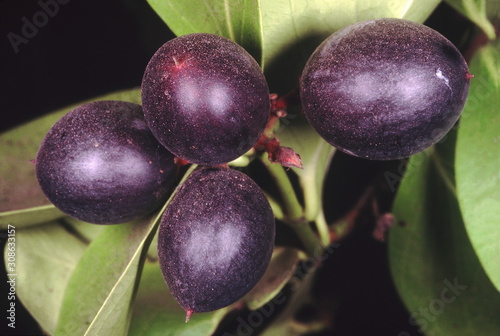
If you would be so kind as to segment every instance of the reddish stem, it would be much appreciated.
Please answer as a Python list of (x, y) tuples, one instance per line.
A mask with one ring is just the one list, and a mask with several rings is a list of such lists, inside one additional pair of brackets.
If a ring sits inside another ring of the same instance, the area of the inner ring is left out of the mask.
[(298, 88), (281, 97), (276, 94), (271, 94), (270, 97), (271, 102), (270, 115), (265, 129), (261, 137), (257, 142), (254, 147), (257, 151), (267, 151), (269, 160), (274, 163), (279, 163), (286, 167), (292, 167), (303, 168), (300, 156), (292, 149), (288, 147), (282, 147), (279, 141), (273, 132), (275, 126), (279, 119), (287, 115), (286, 109), (291, 105), (300, 102), (298, 92)]

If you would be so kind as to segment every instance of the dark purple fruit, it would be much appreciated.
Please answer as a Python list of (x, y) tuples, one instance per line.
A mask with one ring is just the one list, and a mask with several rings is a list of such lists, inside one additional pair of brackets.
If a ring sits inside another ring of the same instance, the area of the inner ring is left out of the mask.
[(189, 315), (194, 312), (207, 312), (227, 306), (242, 298), (262, 277), (269, 263), (274, 246), (275, 228), (274, 216), (266, 197), (256, 183), (246, 175), (238, 171), (226, 168), (205, 168), (195, 172), (186, 180), (172, 200), (161, 220), (158, 241), (158, 251), (160, 266), (167, 284), (172, 294)]
[(268, 119), (270, 107), (269, 90), (264, 76), (258, 64), (243, 48), (228, 39), (212, 34), (199, 33), (182, 36), (168, 41), (154, 54), (146, 68), (142, 83), (142, 102), (146, 119), (152, 132), (163, 145), (178, 157), (193, 163), (212, 166), (228, 162), (242, 155), (256, 143), (264, 129)]
[(126, 222), (148, 214), (165, 201), (175, 176), (174, 156), (165, 149), (154, 137), (149, 130), (143, 116), (141, 106), (133, 103), (117, 101), (97, 101), (79, 106), (64, 116), (49, 130), (40, 147), (36, 160), (36, 174), (41, 188), (52, 203), (63, 212), (82, 221), (99, 224), (112, 224)]
[(367, 159), (387, 160), (407, 157), (422, 151), (439, 141), (451, 128), (459, 117), (468, 95), (469, 83), (468, 67), (463, 57), (453, 44), (436, 31), (423, 25), (400, 19), (376, 19), (351, 25), (333, 34), (318, 47), (306, 64), (301, 79), (301, 99), (304, 113), (315, 130), (330, 144), (349, 154)]

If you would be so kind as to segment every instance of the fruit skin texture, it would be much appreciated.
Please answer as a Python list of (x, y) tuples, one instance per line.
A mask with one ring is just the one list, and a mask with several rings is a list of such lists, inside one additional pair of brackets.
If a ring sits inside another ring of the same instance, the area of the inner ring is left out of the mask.
[(226, 168), (205, 168), (195, 172), (186, 180), (172, 200), (161, 220), (158, 239), (158, 251), (160, 266), (169, 289), (178, 302), (188, 313), (212, 311), (229, 305), (243, 297), (262, 277), (269, 263), (274, 246), (275, 230), (274, 216), (266, 197), (257, 185), (246, 175), (238, 171)]
[(213, 34), (197, 33), (178, 37), (167, 42), (153, 55), (144, 73), (142, 84), (142, 102), (146, 119), (153, 133), (163, 145), (178, 157), (192, 163), (213, 166), (225, 163), (235, 159), (249, 150), (259, 138), (265, 128), (270, 112), (269, 90), (264, 76), (257, 62), (241, 47), (228, 39)]
[(82, 221), (99, 224), (114, 224), (133, 220), (148, 214), (164, 202), (175, 179), (176, 168), (174, 164), (174, 156), (161, 146), (150, 132), (144, 119), (141, 106), (133, 103), (117, 101), (97, 101), (76, 107), (60, 119), (49, 131), (40, 146), (36, 160), (36, 174), (41, 188), (52, 203), (63, 212)]
[(376, 19), (351, 25), (331, 35), (318, 47), (307, 62), (300, 80), (303, 110), (311, 125), (328, 143), (349, 154), (367, 159), (386, 160), (404, 158), (420, 152), (436, 143), (448, 132), (458, 119), (465, 103), (469, 88), (468, 67), (463, 57), (453, 44), (436, 31), (423, 25), (400, 19)]

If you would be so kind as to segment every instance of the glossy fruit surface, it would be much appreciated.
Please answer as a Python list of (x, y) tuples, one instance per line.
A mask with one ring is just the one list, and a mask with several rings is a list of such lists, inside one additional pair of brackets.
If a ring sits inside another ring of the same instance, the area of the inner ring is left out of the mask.
[(52, 203), (63, 212), (82, 221), (100, 224), (114, 224), (129, 221), (148, 214), (166, 200), (170, 187), (175, 179), (174, 156), (157, 141), (149, 130), (143, 116), (141, 106), (133, 103), (117, 101), (97, 101), (79, 106), (65, 115), (49, 130), (40, 147), (36, 160), (36, 174), (41, 188)]
[(188, 313), (212, 311), (229, 305), (243, 297), (260, 279), (268, 266), (274, 246), (275, 228), (274, 216), (266, 197), (256, 183), (246, 175), (236, 170), (225, 168), (204, 168), (193, 173), (185, 182), (174, 197), (162, 218), (158, 239), (158, 251), (160, 266), (169, 289), (179, 303)]
[(423, 25), (400, 19), (376, 19), (351, 25), (333, 34), (318, 47), (306, 64), (301, 79), (301, 99), (304, 113), (315, 130), (330, 144), (347, 153), (363, 158), (383, 160), (397, 159), (413, 155), (435, 144), (448, 132), (458, 119), (465, 103), (469, 88), (468, 66), (460, 53), (453, 44), (436, 31)]
[(254, 145), (265, 128), (269, 115), (270, 104), (269, 91), (265, 78), (258, 64), (243, 48), (231, 41), (216, 35), (199, 33), (178, 37), (167, 42), (154, 54), (146, 68), (142, 83), (142, 102), (146, 119), (153, 133), (163, 145), (178, 157), (192, 163), (213, 166), (231, 161), (242, 155)]

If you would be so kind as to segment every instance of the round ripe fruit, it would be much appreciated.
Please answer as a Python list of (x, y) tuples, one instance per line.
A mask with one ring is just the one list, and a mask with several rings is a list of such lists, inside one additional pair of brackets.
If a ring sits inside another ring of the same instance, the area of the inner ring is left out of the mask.
[(469, 79), (468, 67), (463, 57), (453, 44), (436, 31), (423, 25), (400, 19), (376, 19), (351, 25), (333, 34), (318, 47), (306, 64), (301, 79), (301, 99), (304, 113), (315, 130), (330, 144), (349, 154), (364, 158), (380, 160), (398, 159), (418, 153), (438, 142), (451, 128), (459, 117), (468, 95)]
[(175, 176), (174, 156), (161, 146), (148, 129), (140, 105), (118, 101), (97, 101), (79, 106), (61, 118), (49, 131), (40, 146), (36, 160), (36, 174), (42, 190), (52, 203), (63, 212), (82, 221), (99, 224), (114, 224), (129, 221), (148, 214), (165, 201)]
[(270, 206), (264, 194), (255, 182), (245, 174), (228, 168), (205, 168), (192, 173), (173, 198), (161, 220), (158, 239), (158, 252), (160, 266), (169, 289), (181, 306), (187, 311), (188, 317), (194, 312), (207, 312), (227, 306), (242, 298), (262, 277), (269, 263), (274, 246), (275, 228), (274, 217)]
[(179, 37), (166, 42), (152, 57), (145, 71), (142, 83), (142, 102), (146, 120), (153, 133), (162, 144), (178, 157), (192, 163), (211, 166), (222, 164), (235, 159), (250, 149), (257, 141), (265, 128), (269, 115), (270, 106), (269, 91), (265, 78), (258, 64), (243, 48), (228, 39), (213, 34), (197, 33)]

